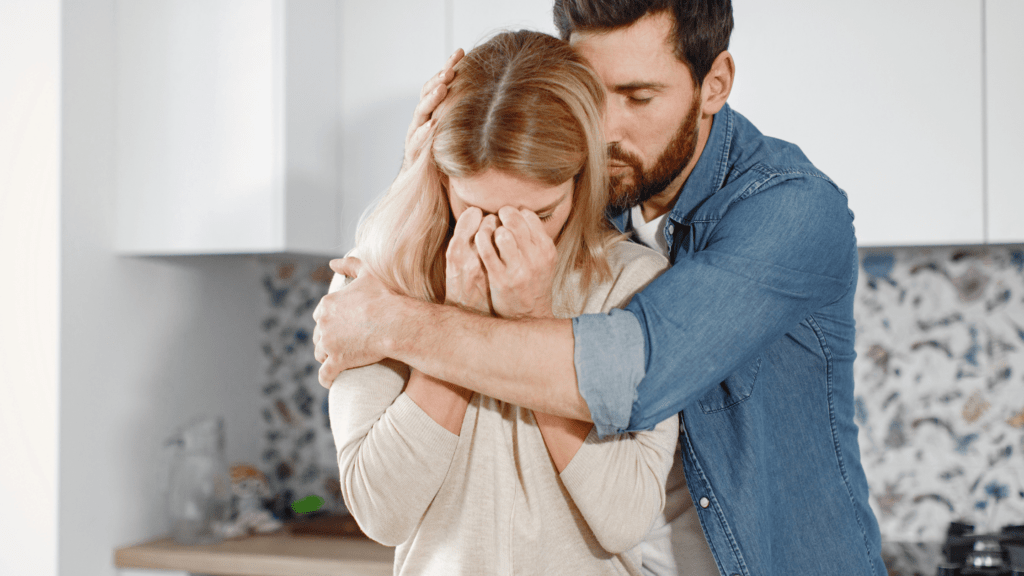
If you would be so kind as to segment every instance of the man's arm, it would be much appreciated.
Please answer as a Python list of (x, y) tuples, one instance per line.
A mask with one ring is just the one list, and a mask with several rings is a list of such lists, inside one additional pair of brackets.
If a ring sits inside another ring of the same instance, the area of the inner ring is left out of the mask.
[(856, 269), (856, 245), (851, 217), (843, 193), (828, 181), (812, 176), (779, 174), (755, 193), (731, 203), (703, 246), (691, 254), (680, 254), (671, 268), (632, 299), (622, 315), (640, 321), (644, 338), (643, 380), (630, 388), (605, 375), (620, 363), (608, 360), (609, 346), (599, 340), (620, 328), (614, 315), (586, 315), (575, 320), (576, 355), (586, 361), (577, 363), (581, 394), (587, 401), (601, 435), (645, 429), (690, 405), (821, 308), (842, 298), (851, 289)]
[(574, 342), (571, 319), (532, 319), (510, 320), (483, 316), (455, 307), (428, 303), (393, 293), (362, 267), (357, 259), (347, 258), (330, 263), (336, 272), (355, 278), (344, 291), (329, 294), (322, 299), (314, 314), (317, 321), (316, 342), (318, 360), (326, 361), (320, 369), (320, 382), (327, 387), (342, 370), (376, 362), (384, 358), (393, 358), (434, 377), (524, 408), (573, 419), (590, 421), (590, 412), (578, 390), (573, 359)]

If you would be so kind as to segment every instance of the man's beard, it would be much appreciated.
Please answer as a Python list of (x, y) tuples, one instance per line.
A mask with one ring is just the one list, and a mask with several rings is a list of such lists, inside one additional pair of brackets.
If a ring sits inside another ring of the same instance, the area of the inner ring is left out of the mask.
[(664, 190), (683, 170), (689, 163), (694, 155), (698, 139), (697, 121), (700, 110), (700, 93), (696, 93), (687, 114), (673, 138), (650, 170), (645, 171), (641, 160), (633, 154), (620, 148), (617, 143), (608, 144), (608, 160), (627, 164), (633, 175), (633, 182), (624, 182), (625, 174), (610, 176), (611, 198), (607, 211), (612, 216), (616, 216), (648, 200)]

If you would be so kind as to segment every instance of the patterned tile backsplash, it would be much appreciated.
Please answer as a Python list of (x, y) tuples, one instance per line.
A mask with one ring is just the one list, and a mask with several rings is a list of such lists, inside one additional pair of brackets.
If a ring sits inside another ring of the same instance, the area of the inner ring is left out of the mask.
[(863, 251), (855, 314), (857, 325), (857, 357), (855, 373), (860, 448), (882, 534), (889, 540), (922, 541), (943, 540), (949, 520), (966, 519), (983, 531), (996, 530), (1009, 523), (1024, 524), (1024, 271), (1024, 249), (1019, 247), (903, 248), (887, 251)]
[[(857, 323), (856, 412), (860, 445), (872, 495), (872, 503), (885, 539), (897, 541), (939, 541), (951, 519), (965, 519), (977, 524), (980, 530), (994, 530), (1009, 523), (1024, 524), (1024, 247), (971, 247), (967, 248), (908, 248), (863, 250), (855, 314)], [(314, 494), (325, 499), (327, 510), (343, 511), (333, 441), (329, 428), (326, 390), (319, 386), (311, 336), (314, 325), (311, 314), (320, 297), (326, 293), (332, 273), (323, 262), (266, 260), (260, 265), (264, 300), (260, 311), (265, 375), (261, 383), (264, 448), (259, 467), (269, 476), (282, 503)]]
[(288, 514), (290, 503), (313, 494), (325, 500), (324, 510), (343, 511), (333, 438), (329, 426), (326, 390), (319, 385), (317, 375), (320, 365), (314, 358), (311, 338), (315, 323), (312, 318), (313, 309), (328, 289), (333, 273), (324, 262), (311, 262), (304, 260), (281, 261), (268, 259), (261, 262), (261, 282), (263, 287), (259, 329), (262, 335), (263, 381), (259, 383), (263, 399), (261, 411), (263, 446), (259, 467), (270, 479), (278, 501), (275, 512)]

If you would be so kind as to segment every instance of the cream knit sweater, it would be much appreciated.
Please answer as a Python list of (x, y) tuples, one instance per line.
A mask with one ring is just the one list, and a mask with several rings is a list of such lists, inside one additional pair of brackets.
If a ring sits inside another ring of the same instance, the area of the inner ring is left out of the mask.
[[(409, 369), (398, 362), (388, 361), (340, 374), (329, 392), (330, 420), (336, 443), (344, 500), (366, 534), (385, 545), (396, 546), (395, 575), (565, 575), (640, 574), (641, 557), (634, 547), (643, 539), (665, 504), (665, 486), (678, 438), (678, 418), (674, 416), (652, 430), (599, 439), (593, 430), (561, 475), (553, 465), (532, 412), (479, 394), (472, 396), (458, 437), (437, 424), (403, 392)], [(592, 288), (583, 301), (582, 313), (604, 312), (623, 305), (668, 265), (658, 253), (632, 243), (619, 241), (609, 252), (613, 279)], [(339, 289), (343, 284), (337, 276), (330, 290)]]

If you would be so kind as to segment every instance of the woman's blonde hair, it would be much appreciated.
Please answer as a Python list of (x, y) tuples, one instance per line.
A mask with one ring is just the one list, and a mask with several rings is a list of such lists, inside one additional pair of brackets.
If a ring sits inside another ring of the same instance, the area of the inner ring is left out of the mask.
[(578, 273), (583, 295), (593, 281), (608, 278), (607, 248), (617, 236), (603, 217), (609, 189), (601, 121), (603, 91), (599, 78), (567, 43), (548, 35), (530, 31), (502, 32), (471, 51), (458, 63), (447, 96), (432, 116), (436, 121), (426, 142), (432, 153), (423, 155), (403, 172), (359, 226), (355, 239), (360, 257), (373, 273), (392, 289), (430, 302), (443, 302), (445, 291), (445, 253), (454, 222), (445, 185), (448, 177), (469, 178), (491, 169), (516, 177), (554, 186), (574, 178), (573, 207), (557, 241), (556, 293), (561, 291), (570, 273)]

